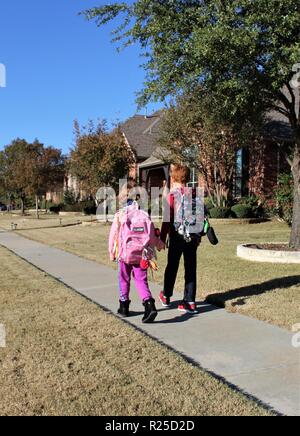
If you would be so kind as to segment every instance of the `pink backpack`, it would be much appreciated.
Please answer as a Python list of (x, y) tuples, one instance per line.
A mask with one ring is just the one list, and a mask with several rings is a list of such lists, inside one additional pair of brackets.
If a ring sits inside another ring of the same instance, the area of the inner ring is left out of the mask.
[(156, 239), (154, 226), (149, 216), (146, 212), (139, 210), (138, 204), (135, 203), (125, 209), (120, 216), (119, 245), (120, 243), (120, 260), (131, 265), (139, 265), (146, 249), (149, 260), (153, 257), (153, 248), (155, 247)]

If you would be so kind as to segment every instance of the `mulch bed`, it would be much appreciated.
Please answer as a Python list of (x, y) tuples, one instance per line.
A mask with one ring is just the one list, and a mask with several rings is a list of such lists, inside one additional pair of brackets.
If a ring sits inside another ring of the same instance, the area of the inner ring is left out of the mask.
[(249, 248), (264, 250), (280, 251), (293, 252), (300, 252), (300, 249), (293, 249), (288, 246), (289, 245), (283, 244), (251, 244), (253, 245), (248, 245)]

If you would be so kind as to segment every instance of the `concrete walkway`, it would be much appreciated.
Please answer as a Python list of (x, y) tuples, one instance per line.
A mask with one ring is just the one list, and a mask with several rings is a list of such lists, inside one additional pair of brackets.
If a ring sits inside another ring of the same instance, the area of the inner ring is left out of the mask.
[[(174, 308), (167, 310), (161, 309), (156, 323), (152, 325), (141, 324), (142, 307), (136, 296), (136, 292), (132, 292), (132, 305), (133, 315), (128, 322), (160, 341), (173, 348), (209, 371), (225, 379), (242, 390), (258, 399), (278, 412), (285, 415), (300, 415), (300, 350), (292, 347), (292, 334), (287, 331), (239, 314), (232, 314), (210, 305), (199, 303), (199, 315), (193, 316), (182, 315)], [(2, 231), (0, 235), (0, 244), (24, 259), (103, 307), (115, 312), (118, 306), (118, 290), (116, 272), (111, 269), (54, 248), (28, 240), (14, 233)], [(159, 288), (153, 284), (152, 289), (156, 298), (158, 298)]]

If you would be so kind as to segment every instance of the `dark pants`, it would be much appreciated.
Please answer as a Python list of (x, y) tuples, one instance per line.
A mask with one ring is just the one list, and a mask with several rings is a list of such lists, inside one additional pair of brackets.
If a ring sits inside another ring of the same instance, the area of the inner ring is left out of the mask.
[(173, 294), (180, 262), (182, 255), (184, 256), (185, 278), (184, 300), (187, 302), (195, 302), (197, 287), (197, 251), (199, 244), (199, 240), (194, 240), (189, 243), (185, 242), (183, 238), (175, 233), (170, 235), (170, 243), (168, 255), (168, 263), (165, 274), (164, 289), (164, 295), (170, 298)]

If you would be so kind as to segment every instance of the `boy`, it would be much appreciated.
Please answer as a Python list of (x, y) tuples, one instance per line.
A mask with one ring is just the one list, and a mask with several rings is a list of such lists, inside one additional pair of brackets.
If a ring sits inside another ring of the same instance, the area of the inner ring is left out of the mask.
[(190, 171), (188, 167), (180, 165), (174, 165), (171, 171), (171, 182), (172, 190), (168, 197), (168, 201), (170, 208), (170, 219), (164, 219), (161, 232), (161, 239), (165, 245), (168, 234), (169, 236), (169, 241), (168, 264), (165, 272), (164, 289), (160, 294), (160, 301), (164, 307), (170, 307), (170, 300), (173, 295), (177, 275), (182, 255), (184, 256), (185, 278), (184, 300), (178, 305), (178, 310), (186, 313), (197, 314), (195, 299), (196, 301), (197, 281), (197, 250), (201, 241), (201, 236), (197, 234), (191, 236), (188, 242), (176, 229), (174, 220), (175, 218), (175, 202), (176, 192), (180, 191), (181, 195), (184, 195), (185, 190), (190, 178)]

